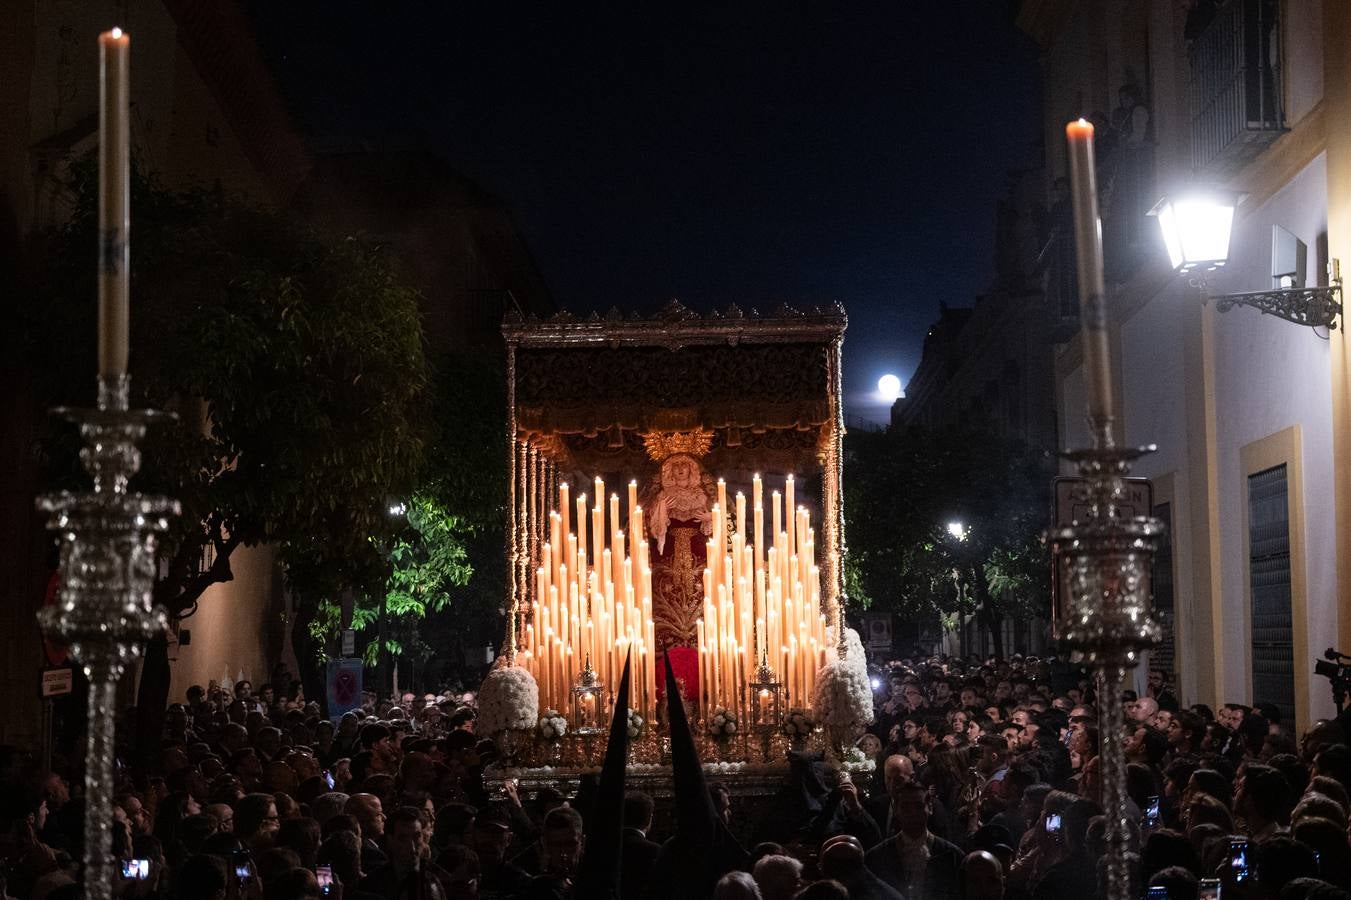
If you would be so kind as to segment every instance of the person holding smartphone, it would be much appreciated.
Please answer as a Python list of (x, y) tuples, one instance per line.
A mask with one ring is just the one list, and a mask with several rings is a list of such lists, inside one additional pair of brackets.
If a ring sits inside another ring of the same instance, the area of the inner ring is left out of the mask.
[(1032, 889), (1031, 900), (1058, 900), (1062, 898), (1087, 897), (1096, 895), (1098, 885), (1096, 865), (1086, 846), (1088, 823), (1100, 811), (1096, 804), (1079, 798), (1072, 803), (1060, 814), (1050, 813), (1045, 818), (1045, 826), (1048, 832), (1053, 832), (1064, 849), (1064, 856), (1046, 871), (1045, 875)]

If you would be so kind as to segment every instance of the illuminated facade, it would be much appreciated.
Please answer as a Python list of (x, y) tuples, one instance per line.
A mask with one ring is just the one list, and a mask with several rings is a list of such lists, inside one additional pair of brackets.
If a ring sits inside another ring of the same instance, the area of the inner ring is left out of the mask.
[[(1228, 265), (1207, 277), (1210, 292), (1270, 290), (1284, 274), (1298, 286), (1326, 285), (1330, 260), (1351, 258), (1351, 12), (1345, 4), (1320, 0), (1239, 0), (1198, 6), (1169, 0), (1026, 1), (1018, 22), (1043, 48), (1047, 193), (1065, 173), (1064, 122), (1082, 115), (1093, 119), (1111, 141), (1100, 154), (1104, 239), (1109, 270), (1113, 352), (1118, 370), (1117, 440), (1160, 447), (1135, 468), (1153, 481), (1155, 514), (1167, 520), (1171, 531), (1156, 577), (1156, 604), (1172, 638), (1159, 663), (1174, 670), (1183, 703), (1272, 702), (1302, 727), (1334, 711), (1328, 684), (1312, 675), (1313, 657), (1351, 639), (1351, 457), (1351, 349), (1344, 328), (1311, 330), (1242, 307), (1222, 315), (1171, 269), (1155, 225), (1144, 214), (1164, 193), (1200, 183), (1242, 192)], [(1065, 344), (1056, 361), (1056, 400), (1060, 447), (1087, 445), (1082, 351), (1077, 336)]]

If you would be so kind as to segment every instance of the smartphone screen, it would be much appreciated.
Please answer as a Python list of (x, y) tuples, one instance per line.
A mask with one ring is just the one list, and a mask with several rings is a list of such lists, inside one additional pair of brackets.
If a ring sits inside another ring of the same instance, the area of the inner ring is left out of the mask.
[(143, 880), (147, 879), (149, 874), (149, 859), (131, 859), (129, 860), (122, 860), (122, 875), (123, 879)]
[(324, 780), (330, 790), (334, 789), (335, 781), (331, 772), (326, 769), (323, 773)]
[(322, 896), (328, 896), (332, 894), (333, 882), (331, 867), (326, 865), (321, 865), (316, 867), (315, 871), (317, 883)]
[(1206, 878), (1199, 881), (1198, 892), (1197, 896), (1199, 900), (1222, 900), (1222, 887), (1219, 878)]
[(1144, 815), (1144, 826), (1151, 829), (1158, 827), (1160, 819), (1160, 796), (1154, 795), (1147, 798), (1146, 809)]
[(248, 851), (238, 850), (233, 852), (232, 857), (233, 870), (236, 880), (241, 884), (250, 882), (253, 878), (254, 872), (252, 860)]
[(1058, 814), (1048, 814), (1046, 818), (1045, 829), (1048, 834), (1055, 835), (1059, 834), (1061, 827), (1061, 816)]
[(1249, 842), (1245, 839), (1231, 841), (1230, 852), (1230, 863), (1236, 883), (1245, 883), (1250, 876)]
[(1169, 895), (1167, 887), (1161, 886), (1152, 886), (1147, 889), (1146, 900), (1169, 900)]

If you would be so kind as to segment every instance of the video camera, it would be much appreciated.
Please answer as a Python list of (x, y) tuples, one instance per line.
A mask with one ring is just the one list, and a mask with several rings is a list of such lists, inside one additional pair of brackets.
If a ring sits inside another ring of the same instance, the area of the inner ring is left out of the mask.
[(1324, 659), (1315, 660), (1314, 673), (1329, 679), (1333, 693), (1335, 706), (1339, 712), (1344, 708), (1346, 698), (1351, 688), (1351, 657), (1332, 648), (1328, 648), (1323, 655)]

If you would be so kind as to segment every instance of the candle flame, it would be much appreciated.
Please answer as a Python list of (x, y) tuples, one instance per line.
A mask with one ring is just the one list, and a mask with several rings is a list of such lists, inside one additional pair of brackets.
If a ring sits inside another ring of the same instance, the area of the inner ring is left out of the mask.
[(110, 30), (109, 34), (112, 39), (116, 40), (121, 38), (124, 33), (121, 28), (115, 26)]

